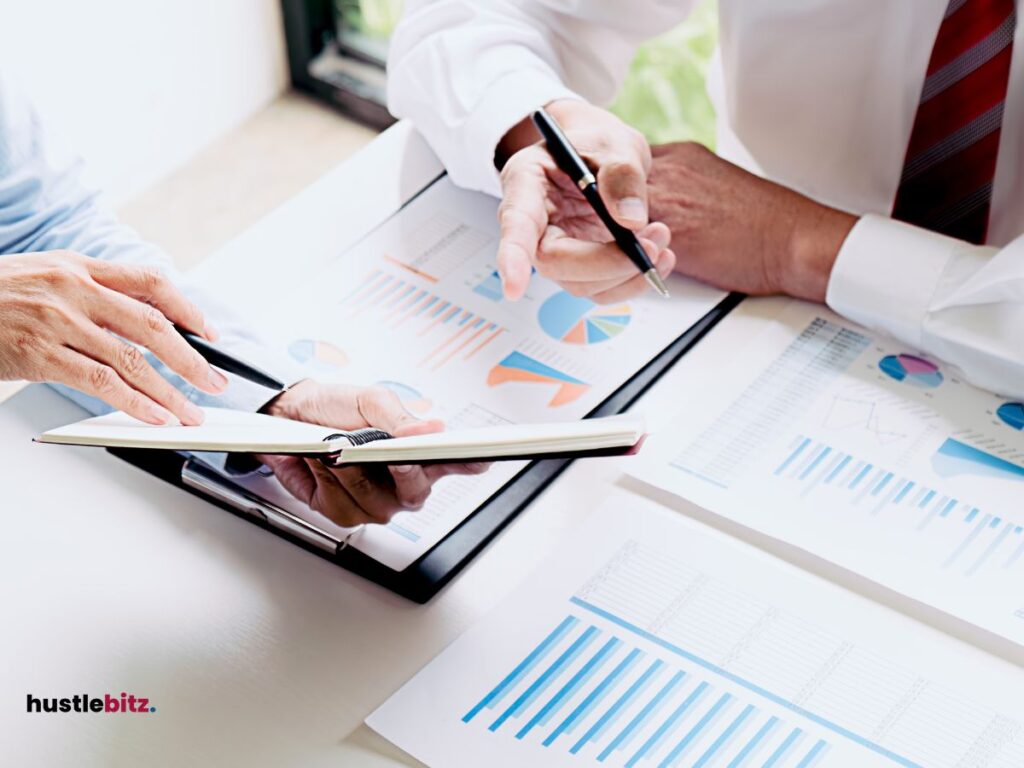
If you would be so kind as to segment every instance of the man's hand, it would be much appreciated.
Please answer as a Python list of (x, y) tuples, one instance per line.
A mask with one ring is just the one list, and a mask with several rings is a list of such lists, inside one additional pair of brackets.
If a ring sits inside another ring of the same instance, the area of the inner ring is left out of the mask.
[[(571, 180), (558, 169), (542, 144), (535, 143), (538, 135), (528, 119), (509, 131), (498, 150), (499, 157), (509, 157), (502, 170), (503, 199), (499, 211), (501, 237), (497, 260), (507, 299), (520, 299), (527, 287), (533, 266), (544, 276), (554, 279), (573, 295), (590, 297), (600, 302), (617, 302), (647, 290), (647, 282), (618, 247)], [(649, 222), (647, 202), (647, 175), (652, 156), (642, 135), (605, 110), (577, 101), (555, 101), (546, 107), (596, 174), (599, 191), (616, 221), (635, 232), (663, 278), (671, 272), (676, 258), (668, 248), (670, 235), (664, 224)]]
[(91, 395), (150, 424), (164, 424), (174, 416), (185, 425), (201, 424), (204, 414), (149, 365), (142, 352), (116, 336), (141, 344), (193, 385), (209, 393), (220, 393), (227, 385), (227, 379), (212, 367), (172, 328), (173, 322), (212, 341), (216, 335), (206, 324), (202, 314), (157, 269), (117, 264), (64, 251), (4, 255), (0, 260), (0, 379), (60, 382)]
[[(295, 497), (340, 526), (349, 527), (367, 523), (387, 523), (396, 513), (420, 508), (429, 496), (433, 483), (443, 476), (454, 474), (478, 474), (487, 468), (486, 464), (370, 466), (332, 468), (317, 459), (290, 456), (266, 455), (257, 458), (270, 467), (283, 486)], [(346, 430), (373, 427), (384, 430), (397, 437), (440, 431), (444, 427), (440, 421), (420, 421), (407, 412), (393, 393), (387, 390), (322, 384), (304, 380), (277, 398), (265, 409), (269, 414)]]
[(820, 204), (789, 189), (756, 176), (720, 158), (697, 143), (679, 143), (654, 146), (648, 191), (652, 216), (666, 223), (672, 232), (671, 248), (678, 254), (676, 270), (721, 288), (752, 294), (782, 293), (819, 302), (824, 301), (831, 268), (842, 244), (856, 220), (855, 216)]

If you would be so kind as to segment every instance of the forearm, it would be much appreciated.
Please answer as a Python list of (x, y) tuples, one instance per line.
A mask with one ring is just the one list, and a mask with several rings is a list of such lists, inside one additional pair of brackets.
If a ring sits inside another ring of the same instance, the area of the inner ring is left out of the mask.
[(633, 4), (627, 14), (619, 4), (578, 2), (565, 11), (566, 4), (549, 0), (479, 0), (473, 3), (468, 0), (412, 0), (393, 38), (389, 63), (389, 107), (396, 116), (411, 119), (437, 152), (458, 185), (498, 194), (500, 187), (494, 166), (495, 152), (502, 138), (535, 109), (557, 99), (584, 98), (600, 105), (612, 100), (639, 42), (664, 30), (684, 16), (689, 4), (668, 4), (647, 0)]

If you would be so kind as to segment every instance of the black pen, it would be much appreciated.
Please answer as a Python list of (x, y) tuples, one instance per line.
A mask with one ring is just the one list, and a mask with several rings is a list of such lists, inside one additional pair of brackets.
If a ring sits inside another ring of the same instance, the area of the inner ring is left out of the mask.
[(202, 356), (207, 362), (216, 367), (264, 387), (279, 390), (285, 389), (285, 384), (272, 376), (257, 368), (220, 349), (207, 340), (176, 325), (175, 329), (182, 335), (186, 342)]
[(614, 220), (599, 194), (595, 176), (565, 135), (556, 121), (542, 108), (533, 113), (532, 118), (544, 140), (548, 151), (560, 169), (570, 177), (610, 232), (618, 246), (641, 272), (652, 287), (662, 296), (668, 298), (669, 293), (661, 277), (634, 233)]

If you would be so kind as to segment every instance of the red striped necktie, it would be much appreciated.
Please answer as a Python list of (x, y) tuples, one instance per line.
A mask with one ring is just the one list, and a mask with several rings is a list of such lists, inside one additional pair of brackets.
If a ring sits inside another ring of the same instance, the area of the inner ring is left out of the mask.
[(1013, 37), (1016, 24), (1015, 0), (950, 0), (934, 45), (910, 139), (892, 215), (897, 219), (978, 244), (985, 242), (1005, 99), (1008, 88)]

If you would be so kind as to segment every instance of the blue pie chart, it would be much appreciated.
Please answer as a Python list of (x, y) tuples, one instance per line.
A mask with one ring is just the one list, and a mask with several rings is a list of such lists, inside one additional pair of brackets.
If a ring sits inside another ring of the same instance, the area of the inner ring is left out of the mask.
[(541, 306), (538, 313), (538, 320), (541, 327), (550, 337), (566, 343), (584, 345), (599, 343), (610, 340), (625, 331), (631, 320), (631, 311), (628, 304), (609, 306), (599, 305), (587, 298), (574, 296), (564, 291), (559, 291), (547, 299)]
[(1020, 431), (1024, 430), (1024, 404), (1015, 402), (1010, 402), (1002, 405), (998, 408), (996, 413), (999, 419), (1005, 424), (1013, 429)]
[(906, 383), (916, 387), (928, 389), (938, 387), (943, 381), (943, 377), (937, 366), (922, 358), (907, 353), (895, 355), (888, 355), (879, 361), (879, 369), (889, 377), (897, 381)]

